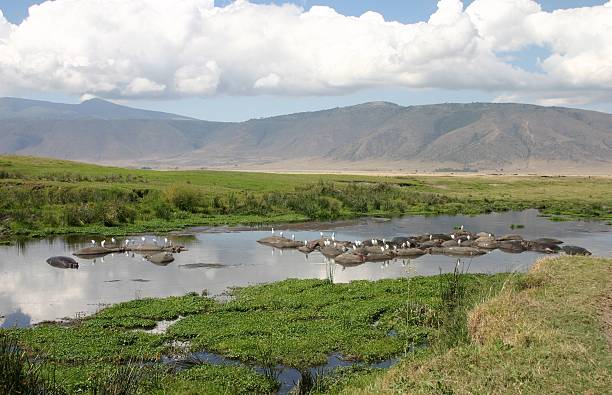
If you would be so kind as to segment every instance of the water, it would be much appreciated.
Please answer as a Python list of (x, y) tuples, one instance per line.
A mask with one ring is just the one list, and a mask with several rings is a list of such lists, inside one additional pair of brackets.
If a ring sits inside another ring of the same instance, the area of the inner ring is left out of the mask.
[[(176, 261), (166, 266), (158, 266), (143, 260), (141, 256), (116, 254), (94, 259), (76, 258), (80, 265), (78, 270), (53, 268), (45, 262), (48, 257), (59, 255), (69, 256), (78, 249), (89, 244), (92, 237), (60, 237), (29, 241), (12, 246), (0, 246), (0, 322), (3, 327), (24, 326), (45, 320), (52, 320), (92, 313), (105, 305), (138, 298), (167, 296), (206, 291), (212, 295), (220, 295), (230, 287), (277, 281), (289, 278), (326, 278), (332, 273), (334, 282), (346, 282), (359, 279), (372, 280), (407, 276), (405, 261), (399, 260), (386, 263), (367, 263), (352, 268), (326, 264), (324, 257), (316, 252), (307, 256), (295, 250), (280, 251), (255, 243), (258, 239), (270, 235), (269, 230), (220, 231), (216, 229), (185, 236), (169, 236), (173, 243), (185, 245), (189, 250), (175, 255)], [(334, 231), (338, 240), (368, 239), (372, 237), (389, 238), (414, 234), (450, 232), (454, 226), (464, 225), (467, 230), (491, 232), (495, 234), (520, 233), (526, 238), (553, 237), (587, 248), (595, 255), (612, 256), (612, 227), (600, 222), (552, 222), (538, 216), (534, 209), (522, 212), (483, 215), (477, 216), (405, 217), (387, 221), (371, 219), (331, 224), (288, 225), (283, 228), (286, 237), (295, 234), (297, 240), (318, 238), (320, 229), (329, 234)], [(463, 260), (470, 272), (490, 273), (527, 270), (540, 255), (536, 253), (508, 254), (496, 250), (487, 255)], [(427, 255), (411, 261), (412, 275), (432, 275), (453, 270), (457, 258), (436, 255)], [(524, 229), (510, 230), (511, 223), (525, 225)]]

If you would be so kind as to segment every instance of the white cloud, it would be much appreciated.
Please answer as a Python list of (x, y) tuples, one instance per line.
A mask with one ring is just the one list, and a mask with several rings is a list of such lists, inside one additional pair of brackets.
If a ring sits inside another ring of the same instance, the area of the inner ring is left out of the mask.
[[(248, 95), (266, 93), (281, 95), (308, 94), (335, 94), (375, 86), (401, 86), (417, 88), (476, 89), (498, 92), (504, 97), (514, 97), (539, 92), (548, 100), (566, 100), (570, 97), (610, 98), (612, 89), (612, 1), (603, 6), (545, 12), (534, 0), (476, 0), (465, 10), (460, 0), (440, 0), (437, 11), (425, 22), (406, 24), (385, 21), (379, 13), (368, 12), (359, 17), (344, 16), (329, 7), (315, 6), (308, 10), (292, 5), (257, 5), (241, 0), (224, 7), (215, 7), (213, 0), (54, 0), (31, 7), (28, 18), (17, 26), (10, 25), (0, 14), (0, 85), (3, 89), (56, 90), (79, 95), (93, 95), (110, 98), (199, 96), (221, 94)], [(552, 54), (541, 61), (541, 72), (523, 70), (508, 63), (508, 51), (517, 51), (529, 45), (545, 46)]]

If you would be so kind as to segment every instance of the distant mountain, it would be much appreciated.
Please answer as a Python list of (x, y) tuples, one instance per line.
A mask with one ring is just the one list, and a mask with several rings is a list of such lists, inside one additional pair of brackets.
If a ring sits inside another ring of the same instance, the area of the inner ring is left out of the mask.
[(71, 104), (53, 103), (44, 101), (14, 98), (0, 98), (0, 120), (14, 119), (31, 120), (66, 120), (89, 119), (112, 120), (129, 120), (134, 119), (145, 120), (189, 120), (190, 118), (173, 114), (136, 109), (119, 105), (99, 99), (93, 99), (85, 101), (79, 104)]
[(15, 99), (0, 99), (0, 152), (46, 156), (102, 163), (159, 167), (202, 167), (274, 170), (311, 170), (434, 171), (438, 169), (564, 173), (612, 174), (612, 115), (576, 109), (518, 104), (445, 104), (403, 107), (392, 103), (378, 102), (321, 111), (301, 113), (235, 123), (207, 122), (173, 115), (134, 109), (98, 100), (88, 101), (78, 105), (70, 105)]

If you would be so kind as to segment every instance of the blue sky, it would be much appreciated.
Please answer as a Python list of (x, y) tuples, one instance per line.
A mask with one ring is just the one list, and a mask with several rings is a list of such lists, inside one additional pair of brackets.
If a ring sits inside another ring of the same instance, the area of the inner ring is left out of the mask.
[[(499, 93), (473, 89), (455, 89), (394, 87), (380, 88), (369, 87), (346, 94), (317, 93), (312, 95), (232, 94), (222, 93), (207, 97), (148, 99), (118, 99), (119, 102), (136, 107), (178, 113), (203, 119), (231, 121), (355, 104), (368, 101), (389, 101), (404, 105), (410, 105), (449, 102), (493, 101)], [(375, 11), (383, 15), (385, 19), (407, 23), (426, 21), (436, 10), (436, 0), (366, 0), (362, 1), (348, 0), (322, 1), (292, 1), (307, 9), (314, 5), (326, 5), (345, 15), (358, 16), (367, 11)], [(548, 50), (538, 46), (529, 46), (519, 52), (513, 53), (510, 63), (529, 71), (538, 71), (538, 60), (549, 55)], [(18, 25), (27, 15), (28, 6), (42, 1), (22, 0), (0, 0), (0, 8), (8, 21)], [(78, 95), (56, 91), (33, 91), (29, 89), (22, 89), (19, 96), (55, 101), (76, 102), (80, 100)], [(584, 7), (605, 4), (604, 0), (543, 0), (539, 2), (545, 11), (565, 8)], [(608, 101), (576, 105), (581, 107), (612, 112), (612, 106)], [(225, 6), (229, 0), (216, 0), (216, 6)], [(265, 0), (252, 0), (253, 3), (271, 3)], [(272, 1), (278, 5), (287, 1)], [(463, 1), (467, 5), (472, 1)]]

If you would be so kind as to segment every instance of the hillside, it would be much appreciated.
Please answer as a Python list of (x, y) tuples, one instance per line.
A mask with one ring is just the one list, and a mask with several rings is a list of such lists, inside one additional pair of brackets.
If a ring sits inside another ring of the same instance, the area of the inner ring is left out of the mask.
[(468, 169), (484, 171), (506, 171), (599, 174), (612, 174), (612, 115), (576, 109), (518, 104), (492, 104), (488, 103), (448, 104), (403, 107), (392, 103), (376, 102), (341, 108), (232, 123), (208, 122), (167, 114), (134, 109), (98, 100), (91, 100), (78, 105), (68, 105), (18, 99), (0, 99), (0, 153), (36, 155), (101, 163), (158, 167), (175, 167), (246, 168), (266, 170), (323, 171), (359, 170), (432, 171), (439, 169)]

